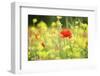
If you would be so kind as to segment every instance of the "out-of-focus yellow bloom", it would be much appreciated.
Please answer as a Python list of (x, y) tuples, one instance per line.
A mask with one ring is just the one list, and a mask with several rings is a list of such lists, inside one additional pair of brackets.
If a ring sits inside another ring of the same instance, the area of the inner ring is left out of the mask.
[(86, 28), (87, 30), (88, 26), (89, 25), (81, 23), (80, 25), (82, 28)]
[(53, 49), (52, 49), (48, 51), (48, 57), (49, 55), (50, 59), (54, 59), (56, 57), (55, 54), (56, 53), (58, 53)]
[(46, 32), (45, 35), (46, 39), (51, 37), (51, 34), (48, 32)]
[(50, 38), (47, 40), (47, 44), (48, 46), (52, 46), (53, 44), (52, 45), (52, 40)]
[(38, 51), (37, 54), (39, 55), (40, 59), (47, 59), (47, 52), (43, 51)]
[(87, 28), (89, 26), (86, 24), (84, 24), (84, 27)]
[(75, 26), (76, 29), (80, 28), (78, 27), (80, 26)]
[(52, 22), (51, 25), (52, 27), (56, 27), (56, 25), (57, 27), (56, 22)]
[(52, 53), (50, 56), (51, 59), (54, 59), (55, 57), (54, 53), (53, 55)]
[(75, 24), (78, 24), (80, 22), (76, 21), (75, 20)]
[(56, 59), (62, 59), (60, 57), (56, 57)]
[(84, 31), (81, 27), (79, 30), (79, 34), (81, 34), (82, 35)]
[(29, 50), (28, 53), (29, 57), (31, 53)]
[(72, 38), (70, 40), (71, 44), (74, 44), (75, 43), (74, 36), (72, 36)]
[(70, 57), (74, 54), (70, 51), (68, 51), (67, 55)]
[(40, 21), (37, 26), (41, 29), (43, 30), (41, 31), (46, 31), (47, 29), (47, 25), (44, 21)]
[(80, 58), (81, 54), (79, 50), (75, 50), (74, 52), (73, 50), (73, 56), (76, 58)]
[(61, 27), (62, 25), (60, 21), (58, 19), (57, 23), (56, 21), (57, 27)]
[(37, 19), (35, 18), (31, 20), (34, 22), (32, 23), (36, 23), (37, 21)]
[(87, 38), (81, 38), (83, 37), (79, 38), (78, 37), (77, 43), (80, 47), (85, 48), (86, 48), (87, 44), (86, 45), (87, 41)]
[(63, 47), (63, 51), (64, 49), (65, 51), (71, 48), (70, 47), (69, 45), (65, 45), (67, 46)]
[(62, 19), (62, 17), (61, 16), (57, 16), (57, 19)]
[(35, 31), (36, 29), (33, 25), (31, 28), (32, 31)]
[(37, 45), (39, 46), (35, 47), (39, 50), (43, 50), (44, 47), (40, 44)]
[(51, 33), (53, 34), (57, 34), (59, 32), (55, 29), (57, 28), (51, 28)]

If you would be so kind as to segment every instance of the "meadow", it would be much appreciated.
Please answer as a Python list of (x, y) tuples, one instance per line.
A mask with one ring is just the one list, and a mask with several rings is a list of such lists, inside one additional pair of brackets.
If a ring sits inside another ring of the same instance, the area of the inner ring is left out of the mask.
[[(63, 16), (55, 16), (55, 20), (53, 20), (50, 22), (49, 23), (50, 19), (49, 21), (50, 18), (52, 19), (52, 16), (49, 17), (49, 19), (44, 20), (42, 20), (43, 18), (45, 19), (45, 16), (42, 16), (42, 19), (39, 15), (38, 18), (35, 18), (35, 16), (32, 16), (34, 17), (29, 20), (31, 23), (32, 24), (28, 24), (28, 59), (29, 61), (40, 60), (49, 60), (66, 59), (81, 59), (88, 58), (88, 19), (87, 17), (83, 18), (85, 17), (64, 17), (63, 19)], [(63, 22), (60, 20), (64, 20)], [(39, 18), (39, 22), (38, 20)]]

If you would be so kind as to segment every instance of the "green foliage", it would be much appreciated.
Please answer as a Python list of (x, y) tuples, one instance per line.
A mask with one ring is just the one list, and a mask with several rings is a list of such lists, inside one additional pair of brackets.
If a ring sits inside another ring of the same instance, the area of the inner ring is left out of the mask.
[[(57, 20), (56, 21), (52, 21), (51, 23), (52, 24), (48, 26), (48, 24), (44, 21), (40, 21), (40, 22), (36, 24), (34, 23), (38, 22), (38, 19), (32, 19), (33, 23), (33, 26), (29, 27), (28, 30), (28, 45), (29, 43), (28, 48), (28, 60), (45, 60), (62, 59), (67, 59), (84, 58), (88, 58), (88, 23), (87, 18), (79, 17), (63, 17), (65, 18), (58, 16), (57, 15)], [(63, 25), (62, 21), (60, 20), (65, 19), (65, 21), (66, 25)], [(68, 32), (64, 31), (63, 29), (67, 29), (70, 31)], [(62, 37), (62, 34), (63, 34), (64, 37)], [(63, 31), (64, 33), (60, 33)], [(72, 33), (69, 33), (70, 32)]]

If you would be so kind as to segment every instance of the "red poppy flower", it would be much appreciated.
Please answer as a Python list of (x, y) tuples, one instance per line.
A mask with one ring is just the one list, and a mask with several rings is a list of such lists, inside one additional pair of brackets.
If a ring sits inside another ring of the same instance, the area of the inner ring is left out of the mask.
[(70, 30), (68, 29), (63, 29), (60, 33), (63, 38), (71, 38), (72, 36), (72, 34)]

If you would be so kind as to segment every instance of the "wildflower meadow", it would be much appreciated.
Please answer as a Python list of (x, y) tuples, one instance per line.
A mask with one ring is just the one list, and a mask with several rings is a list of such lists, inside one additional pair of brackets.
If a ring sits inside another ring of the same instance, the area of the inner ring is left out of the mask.
[(32, 15), (28, 15), (28, 59), (29, 61), (40, 60), (51, 60), (68, 59), (81, 59), (88, 58), (88, 17), (80, 17), (64, 16), (54, 16)]

